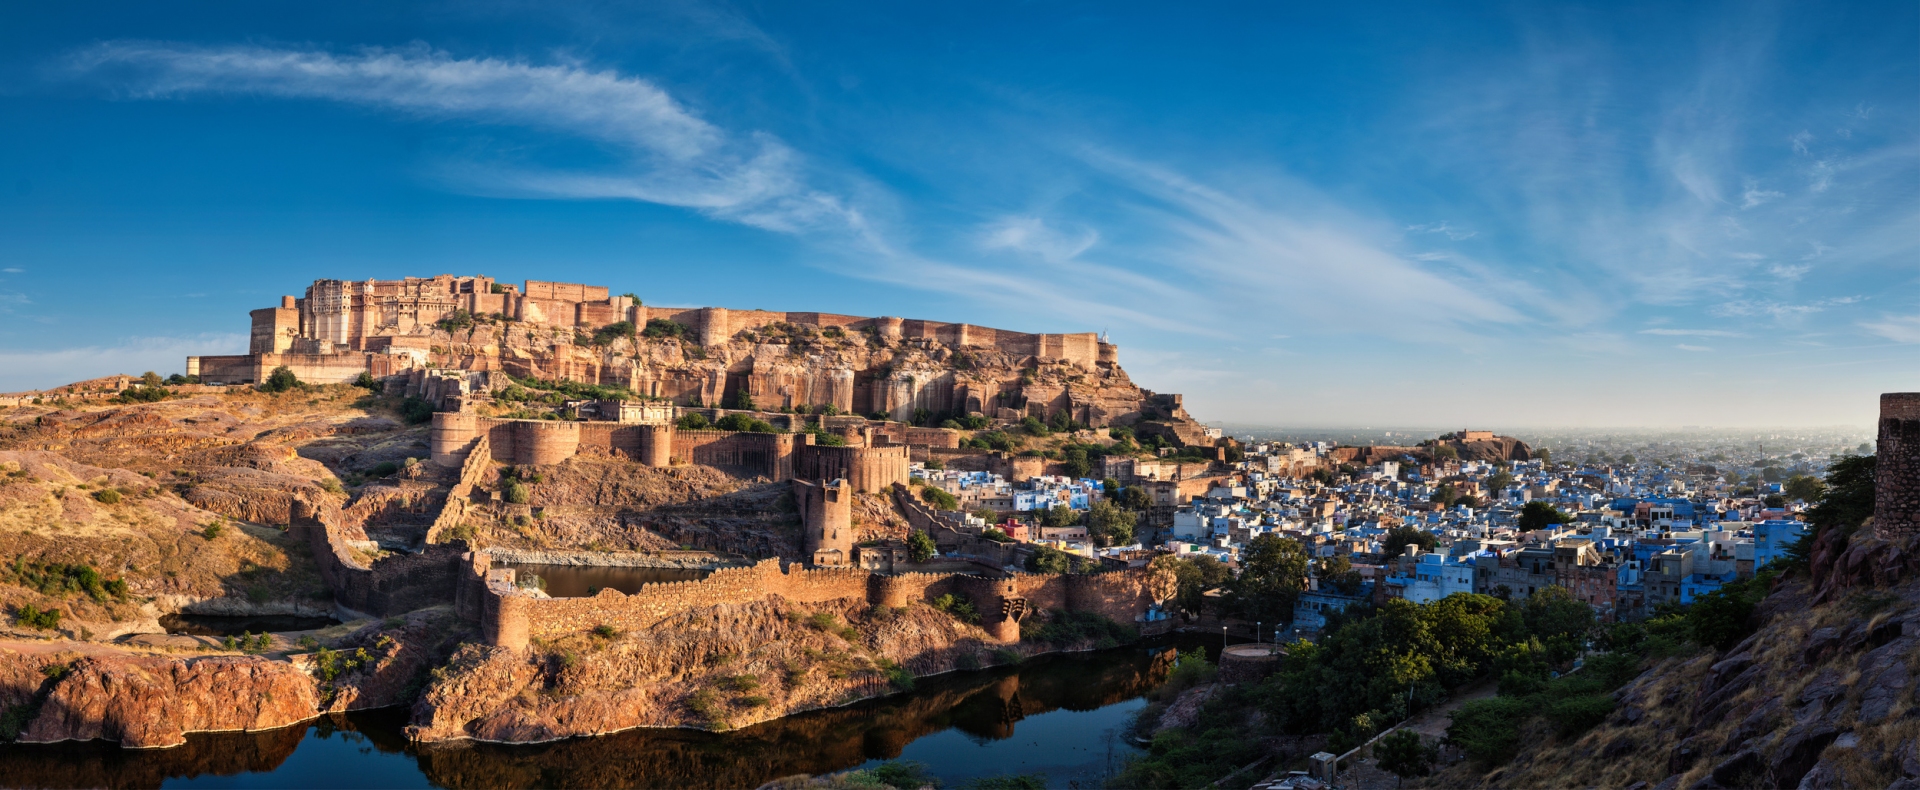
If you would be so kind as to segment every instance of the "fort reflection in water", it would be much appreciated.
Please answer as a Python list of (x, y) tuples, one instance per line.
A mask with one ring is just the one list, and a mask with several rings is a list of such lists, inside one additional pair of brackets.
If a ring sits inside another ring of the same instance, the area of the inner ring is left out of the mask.
[(952, 729), (990, 750), (1014, 735), (1022, 719), (1057, 710), (1093, 711), (1133, 700), (1164, 680), (1173, 658), (1172, 648), (1161, 646), (1039, 658), (1017, 669), (963, 673), (923, 679), (917, 692), (838, 709), (812, 712), (724, 734), (681, 730), (642, 730), (537, 745), (455, 744), (415, 747), (401, 735), (407, 712), (397, 709), (328, 717), (308, 724), (264, 733), (190, 734), (184, 747), (134, 752), (102, 742), (0, 747), (0, 772), (6, 786), (144, 788), (167, 786), (341, 786), (484, 788), (590, 787), (753, 787), (780, 776), (827, 773), (899, 756), (909, 742)]

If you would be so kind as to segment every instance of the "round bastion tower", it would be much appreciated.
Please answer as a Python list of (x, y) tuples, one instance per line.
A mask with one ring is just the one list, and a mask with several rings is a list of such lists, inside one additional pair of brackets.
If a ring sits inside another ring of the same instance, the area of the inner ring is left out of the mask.
[(639, 463), (651, 467), (662, 468), (670, 466), (675, 427), (671, 424), (638, 426), (641, 434)]
[(472, 444), (478, 438), (477, 421), (475, 414), (462, 412), (434, 412), (432, 416), (432, 424), (430, 436), (430, 459), (437, 465), (448, 468), (456, 468), (462, 465)]
[(563, 421), (528, 421), (515, 422), (516, 437), (515, 456), (516, 463), (528, 465), (551, 465), (563, 462), (577, 453), (580, 436), (579, 423)]

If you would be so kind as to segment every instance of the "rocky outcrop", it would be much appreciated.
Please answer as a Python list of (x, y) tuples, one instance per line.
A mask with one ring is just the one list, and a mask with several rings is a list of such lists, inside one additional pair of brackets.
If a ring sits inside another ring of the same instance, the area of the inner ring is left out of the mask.
[(764, 601), (694, 610), (636, 634), (581, 634), (518, 650), (465, 645), (415, 705), (412, 738), (428, 742), (467, 739), (506, 742), (535, 742), (642, 727), (684, 727), (726, 729), (889, 693), (916, 676), (991, 664), (994, 645), (982, 631), (922, 604), (901, 610), (873, 609), (856, 600), (800, 607), (771, 595)]
[(115, 741), (133, 749), (181, 745), (187, 732), (274, 729), (313, 718), (318, 702), (310, 679), (290, 664), (255, 657), (229, 656), (186, 658), (114, 654), (82, 656), (67, 664), (18, 740), (31, 743), (100, 739)]

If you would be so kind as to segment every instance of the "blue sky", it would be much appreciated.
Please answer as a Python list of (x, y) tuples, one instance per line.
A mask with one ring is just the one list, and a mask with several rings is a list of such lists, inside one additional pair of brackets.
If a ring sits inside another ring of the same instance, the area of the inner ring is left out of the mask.
[(1920, 390), (1920, 7), (1912, 3), (1297, 4), (665, 4), (339, 3), (304, 9), (253, 3), (12, 6), (0, 12), (0, 390), (45, 386), (116, 371), (178, 371), (186, 354), (243, 350), (247, 312), (318, 279), (466, 273), (600, 283), (656, 303), (899, 315), (1036, 331), (1107, 331), (1143, 387), (1183, 393), (1201, 419), (1282, 425), (1705, 426), (1869, 424), (1879, 391)]

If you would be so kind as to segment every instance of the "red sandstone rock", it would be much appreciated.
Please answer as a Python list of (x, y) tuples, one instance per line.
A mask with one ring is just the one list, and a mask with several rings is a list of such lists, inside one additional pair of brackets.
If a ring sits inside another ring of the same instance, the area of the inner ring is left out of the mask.
[(113, 740), (133, 749), (181, 745), (187, 732), (273, 729), (315, 717), (318, 702), (311, 679), (289, 664), (255, 657), (225, 656), (187, 659), (153, 656), (87, 656), (74, 661), (56, 683), (20, 740), (32, 743), (98, 739)]

